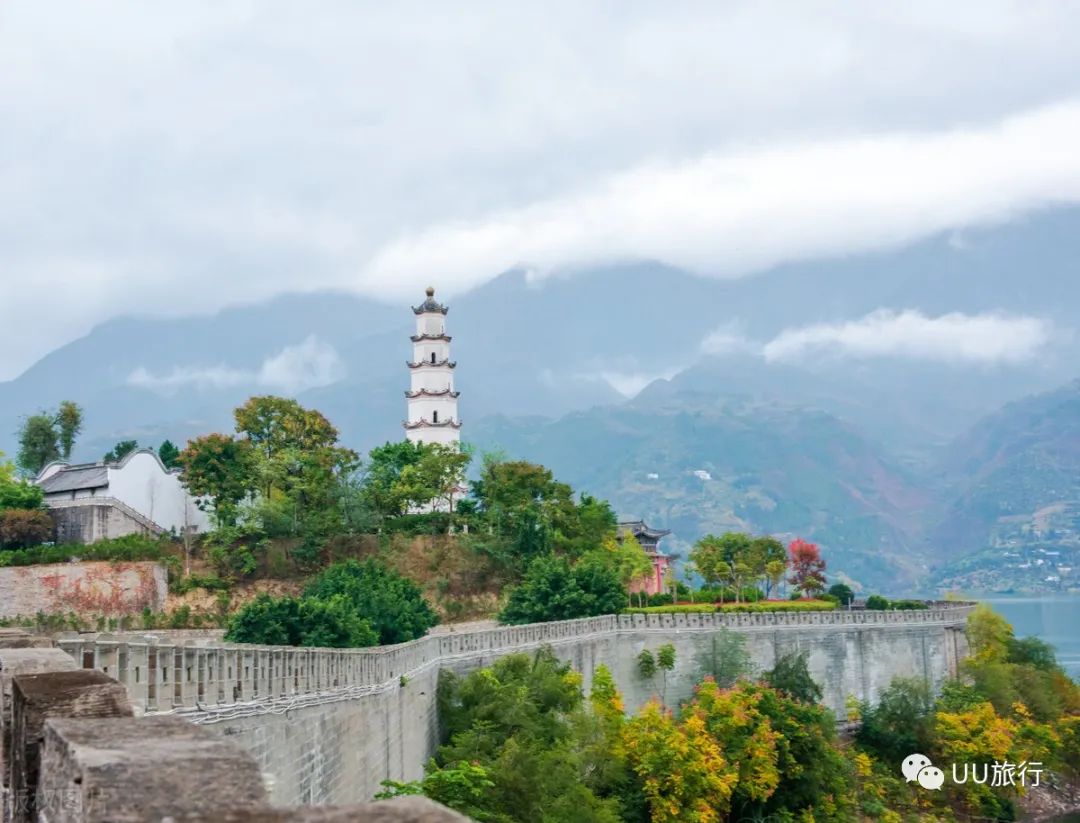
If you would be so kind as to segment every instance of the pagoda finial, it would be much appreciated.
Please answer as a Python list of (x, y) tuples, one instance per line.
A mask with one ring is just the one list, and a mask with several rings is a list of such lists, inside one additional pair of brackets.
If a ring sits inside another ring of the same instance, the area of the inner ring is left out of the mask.
[(428, 286), (426, 289), (426, 294), (428, 298), (433, 298), (435, 291), (434, 286)]

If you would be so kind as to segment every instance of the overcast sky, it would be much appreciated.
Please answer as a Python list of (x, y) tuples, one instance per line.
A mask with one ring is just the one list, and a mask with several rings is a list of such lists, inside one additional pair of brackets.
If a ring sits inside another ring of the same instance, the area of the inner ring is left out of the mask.
[[(936, 232), (1011, 218), (1036, 208), (1080, 201), (1080, 3), (1018, 2), (790, 3), (447, 3), (101, 2), (55, 3), (7, 0), (0, 9), (0, 379), (13, 377), (38, 357), (115, 314), (203, 312), (288, 291), (341, 287), (397, 301), (431, 281), (451, 295), (519, 264), (537, 272), (615, 260), (656, 259), (709, 276), (744, 276), (779, 262), (901, 245)], [(776, 357), (828, 337), (874, 348), (864, 326), (823, 329), (775, 344)], [(925, 322), (904, 314), (874, 319), (893, 333)], [(1018, 329), (1037, 342), (1039, 328)]]

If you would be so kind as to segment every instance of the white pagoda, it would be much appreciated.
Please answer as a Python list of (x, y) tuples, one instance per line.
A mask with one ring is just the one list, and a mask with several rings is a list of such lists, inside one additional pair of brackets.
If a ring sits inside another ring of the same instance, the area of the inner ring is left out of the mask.
[(411, 338), (413, 345), (413, 360), (407, 363), (410, 373), (410, 389), (405, 393), (407, 398), (407, 419), (404, 423), (407, 439), (416, 442), (455, 445), (459, 443), (461, 423), (458, 416), (457, 399), (460, 393), (455, 391), (453, 377), (456, 363), (450, 360), (449, 344), (452, 338), (446, 334), (445, 319), (449, 308), (434, 300), (434, 287), (427, 287), (425, 302), (413, 309), (417, 322), (416, 332)]

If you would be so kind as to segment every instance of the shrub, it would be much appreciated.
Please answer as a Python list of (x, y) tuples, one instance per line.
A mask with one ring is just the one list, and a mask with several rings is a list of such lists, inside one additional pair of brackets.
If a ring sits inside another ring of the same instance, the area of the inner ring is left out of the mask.
[(438, 622), (437, 615), (423, 597), (420, 588), (412, 581), (371, 559), (363, 561), (351, 560), (331, 566), (311, 581), (304, 592), (306, 597), (327, 600), (339, 596), (343, 597), (360, 618), (367, 620), (376, 632), (381, 644), (400, 643), (420, 637)]
[(648, 679), (654, 676), (657, 670), (657, 663), (651, 651), (647, 649), (643, 649), (637, 658), (638, 670), (641, 678)]
[(68, 562), (76, 557), (82, 560), (122, 561), (152, 560), (176, 563), (172, 542), (165, 538), (157, 539), (135, 534), (85, 545), (81, 544), (44, 545), (0, 553), (0, 566), (20, 566)]
[(647, 606), (656, 606), (671, 605), (673, 602), (671, 594), (667, 593), (657, 593), (649, 596), (647, 602)]
[(770, 687), (783, 693), (792, 699), (811, 704), (817, 703), (822, 698), (823, 690), (810, 675), (807, 664), (806, 652), (785, 654), (780, 657), (773, 668), (765, 672), (762, 679)]
[(378, 635), (368, 621), (359, 616), (348, 599), (342, 595), (336, 595), (328, 599), (284, 597), (274, 598), (266, 594), (261, 594), (238, 611), (230, 621), (225, 639), (231, 642), (340, 648), (372, 646), (378, 642)]
[(208, 558), (220, 576), (233, 579), (249, 577), (256, 573), (258, 566), (258, 558), (266, 553), (269, 543), (265, 534), (253, 523), (246, 522), (238, 525), (220, 526), (206, 537), (205, 546)]
[(662, 606), (634, 608), (628, 608), (624, 610), (625, 613), (634, 614), (655, 614), (678, 613), (714, 613), (719, 609), (715, 604), (709, 603), (702, 604), (678, 604)]
[(228, 592), (231, 587), (230, 581), (214, 576), (206, 576), (193, 574), (170, 582), (169, 587), (172, 593), (182, 595), (199, 588), (208, 591)]
[(389, 534), (404, 534), (412, 536), (435, 534), (445, 534), (449, 529), (451, 521), (449, 512), (429, 512), (406, 514), (387, 519), (383, 524), (383, 531)]
[(2, 462), (0, 462), (0, 510), (16, 509), (25, 510), (39, 510), (43, 506), (44, 494), (43, 490), (36, 484), (24, 481), (9, 479), (4, 475)]
[[(701, 602), (732, 602), (736, 600), (736, 590), (731, 587), (721, 587), (719, 588), (703, 588), (694, 593), (694, 600)], [(764, 598), (764, 594), (758, 587), (748, 586), (738, 590), (738, 600), (755, 602)]]
[(928, 609), (928, 605), (924, 601), (905, 599), (891, 601), (890, 608), (894, 610), (924, 610)]
[(54, 532), (54, 523), (47, 511), (26, 509), (8, 509), (0, 511), (0, 548), (24, 548), (52, 540)]
[(869, 596), (866, 601), (866, 609), (871, 610), (887, 610), (889, 607), (889, 601), (882, 596), (874, 594)]
[(837, 607), (835, 603), (818, 599), (782, 600), (771, 600), (739, 604), (725, 604), (719, 607), (722, 612), (766, 612), (789, 611), (804, 612), (833, 610)]
[(536, 558), (530, 563), (523, 582), (511, 590), (509, 600), (498, 618), (504, 624), (520, 624), (569, 619), (617, 613), (623, 608), (627, 595), (615, 571), (596, 561), (584, 560), (572, 566), (566, 558), (544, 555)]

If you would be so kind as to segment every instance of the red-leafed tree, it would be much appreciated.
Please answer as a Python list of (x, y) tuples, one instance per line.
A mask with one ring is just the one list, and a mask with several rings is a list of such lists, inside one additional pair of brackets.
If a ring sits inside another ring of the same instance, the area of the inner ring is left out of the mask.
[(789, 561), (791, 572), (788, 582), (807, 596), (814, 596), (824, 591), (826, 582), (825, 571), (826, 565), (821, 556), (818, 546), (800, 538), (796, 538), (788, 545)]

